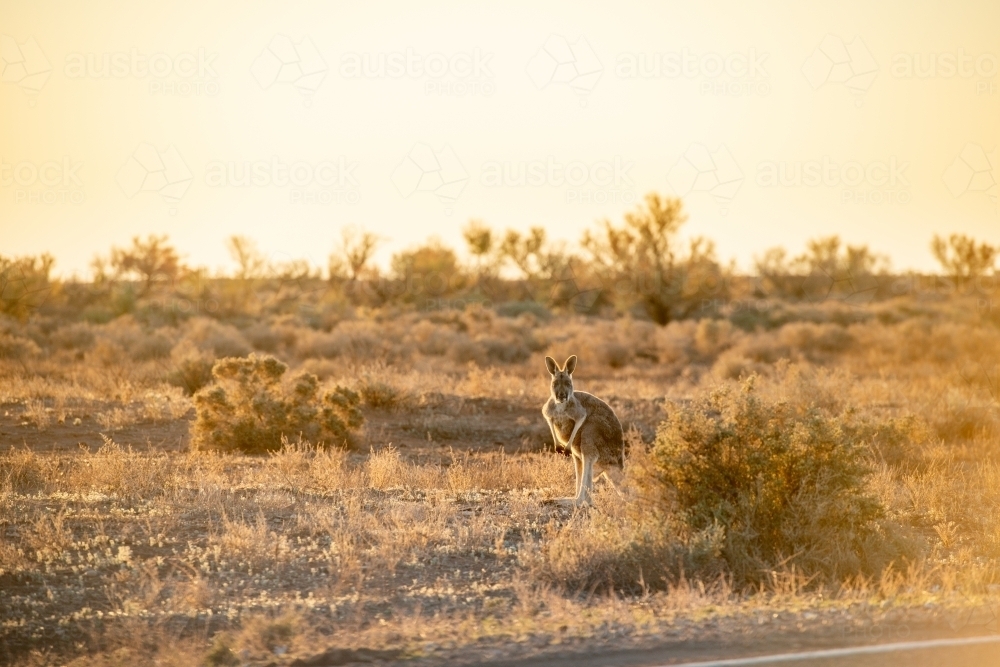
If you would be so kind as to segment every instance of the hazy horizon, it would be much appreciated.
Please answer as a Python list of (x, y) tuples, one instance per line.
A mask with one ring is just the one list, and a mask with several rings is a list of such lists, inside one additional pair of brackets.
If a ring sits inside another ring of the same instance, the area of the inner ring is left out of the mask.
[(108, 1), (88, 5), (0, 0), (0, 114), (0, 255), (53, 254), (58, 275), (88, 275), (91, 258), (138, 235), (167, 234), (188, 263), (216, 269), (231, 266), (224, 239), (235, 234), (253, 237), (267, 257), (302, 258), (323, 267), (344, 225), (360, 226), (386, 238), (376, 262), (434, 236), (461, 251), (461, 228), (474, 217), (498, 229), (544, 226), (551, 237), (576, 244), (583, 230), (603, 218), (618, 220), (648, 192), (682, 196), (690, 218), (681, 233), (715, 240), (720, 258), (748, 270), (752, 256), (778, 244), (797, 255), (808, 239), (832, 234), (890, 256), (895, 270), (936, 268), (929, 246), (933, 234), (963, 233), (1000, 244), (997, 186), (1000, 175), (1000, 5), (979, 1), (941, 8), (930, 3), (840, 4), (819, 8), (772, 2), (768, 12), (734, 3), (650, 6), (632, 2), (609, 9), (571, 4), (470, 6), (465, 4), (332, 6), (319, 2), (151, 6)]

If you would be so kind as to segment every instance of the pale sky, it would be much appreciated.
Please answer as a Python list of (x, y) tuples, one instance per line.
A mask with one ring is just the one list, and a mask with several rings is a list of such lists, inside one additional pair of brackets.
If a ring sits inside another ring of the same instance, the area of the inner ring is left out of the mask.
[(230, 267), (223, 241), (234, 233), (250, 236), (274, 258), (304, 258), (323, 266), (343, 225), (360, 225), (389, 239), (378, 259), (436, 235), (457, 249), (463, 224), (477, 217), (498, 228), (544, 225), (552, 237), (575, 243), (584, 229), (605, 217), (617, 220), (649, 191), (682, 195), (691, 218), (683, 232), (714, 238), (721, 256), (749, 268), (752, 256), (776, 244), (798, 253), (807, 239), (832, 233), (890, 255), (895, 268), (934, 269), (928, 246), (933, 233), (964, 232), (1000, 244), (997, 186), (1000, 170), (1000, 2), (705, 2), (341, 3), (292, 1), (131, 3), (0, 0), (0, 255), (53, 253), (59, 274), (86, 273), (90, 258), (137, 235), (166, 233), (192, 265)]

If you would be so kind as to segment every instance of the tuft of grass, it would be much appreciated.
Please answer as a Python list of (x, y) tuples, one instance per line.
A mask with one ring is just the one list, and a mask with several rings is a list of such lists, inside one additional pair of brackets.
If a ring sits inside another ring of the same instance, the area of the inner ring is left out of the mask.
[(378, 451), (372, 451), (365, 465), (368, 484), (373, 488), (383, 490), (404, 486), (407, 480), (407, 465), (401, 458), (398, 450), (390, 446)]
[(56, 461), (50, 458), (44, 457), (27, 448), (17, 448), (11, 447), (7, 453), (0, 457), (0, 491), (10, 493), (31, 494), (46, 490), (50, 486), (50, 481), (55, 475)]
[(67, 472), (70, 485), (81, 490), (96, 491), (129, 499), (146, 498), (155, 498), (167, 493), (176, 486), (177, 481), (173, 474), (173, 464), (164, 452), (143, 453), (133, 450), (131, 446), (124, 447), (107, 436), (102, 436), (104, 442), (96, 452), (88, 452), (80, 456), (79, 464)]

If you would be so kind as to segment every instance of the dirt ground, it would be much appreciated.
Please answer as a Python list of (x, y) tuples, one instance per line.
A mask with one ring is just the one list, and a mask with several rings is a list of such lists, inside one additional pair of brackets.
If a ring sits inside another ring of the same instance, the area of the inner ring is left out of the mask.
[[(137, 448), (135, 454), (80, 451), (76, 439), (101, 443), (99, 434), (53, 428), (44, 457), (82, 468), (122, 467), (121, 476), (140, 478), (151, 460), (175, 467), (187, 485), (161, 500), (155, 483), (135, 488), (120, 480), (117, 492), (60, 492), (19, 497), (6, 506), (2, 537), (10, 543), (42, 543), (37, 571), (0, 574), (1, 664), (55, 664), (37, 656), (99, 652), (118, 645), (135, 648), (135, 637), (153, 631), (158, 641), (185, 641), (227, 632), (233, 618), (253, 618), (295, 608), (297, 622), (309, 627), (288, 653), (247, 660), (245, 664), (313, 666), (348, 664), (646, 665), (934, 637), (991, 634), (1000, 631), (997, 599), (891, 604), (865, 599), (827, 601), (796, 593), (750, 604), (697, 589), (664, 597), (621, 599), (581, 591), (570, 595), (527, 584), (516, 553), (550, 526), (562, 526), (573, 519), (573, 511), (553, 501), (570, 490), (570, 462), (549, 452), (513, 452), (533, 435), (530, 425), (515, 425), (532, 413), (480, 400), (453, 404), (448, 430), (431, 431), (430, 441), (396, 414), (371, 410), (369, 426), (400, 440), (400, 457), (441, 475), (464, 467), (459, 438), (440, 438), (478, 423), (483, 453), (510, 446), (509, 461), (532, 468), (550, 468), (555, 487), (518, 491), (377, 488), (331, 491), (309, 485), (318, 463), (297, 469), (281, 459), (241, 459), (226, 465), (219, 479), (199, 471), (184, 472), (185, 454)], [(364, 532), (354, 546), (374, 545), (350, 564), (339, 563), (333, 552), (344, 553), (342, 530)], [(317, 521), (356, 505), (355, 516), (343, 524)], [(184, 422), (160, 425), (175, 449)], [(364, 467), (369, 456), (357, 451), (347, 457), (353, 466)], [(67, 490), (73, 473), (66, 468)]]

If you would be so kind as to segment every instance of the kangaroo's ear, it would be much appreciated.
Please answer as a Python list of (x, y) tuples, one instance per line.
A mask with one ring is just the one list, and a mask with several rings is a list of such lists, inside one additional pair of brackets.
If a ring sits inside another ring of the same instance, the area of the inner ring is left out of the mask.
[(555, 375), (555, 374), (558, 369), (558, 367), (554, 359), (551, 357), (545, 356), (545, 364), (548, 371), (551, 375)]
[(572, 374), (576, 368), (577, 362), (577, 355), (572, 355), (567, 359), (564, 367), (566, 372)]

